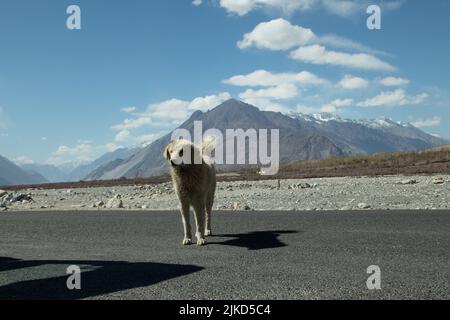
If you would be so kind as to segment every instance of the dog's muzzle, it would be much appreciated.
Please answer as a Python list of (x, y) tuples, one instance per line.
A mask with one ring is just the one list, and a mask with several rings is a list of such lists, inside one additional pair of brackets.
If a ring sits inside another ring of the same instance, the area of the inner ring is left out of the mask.
[(170, 160), (170, 163), (172, 167), (174, 167), (183, 166), (183, 162), (179, 163), (177, 163), (172, 160)]

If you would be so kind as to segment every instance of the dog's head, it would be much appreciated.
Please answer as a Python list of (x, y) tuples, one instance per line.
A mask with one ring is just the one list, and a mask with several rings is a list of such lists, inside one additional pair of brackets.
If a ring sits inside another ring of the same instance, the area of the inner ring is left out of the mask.
[(187, 140), (175, 140), (168, 144), (163, 153), (163, 156), (165, 160), (169, 161), (171, 166), (175, 168), (178, 167), (185, 167), (190, 165), (195, 164), (199, 161), (202, 162), (201, 154), (197, 147), (194, 144)]

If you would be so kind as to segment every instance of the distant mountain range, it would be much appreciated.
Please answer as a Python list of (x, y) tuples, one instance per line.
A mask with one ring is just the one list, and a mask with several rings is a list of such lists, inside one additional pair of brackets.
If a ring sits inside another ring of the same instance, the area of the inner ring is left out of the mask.
[(34, 171), (27, 171), (21, 168), (9, 160), (1, 156), (0, 157), (0, 185), (26, 184), (35, 184), (48, 182), (48, 180), (38, 173)]
[[(280, 129), (280, 162), (285, 163), (297, 160), (317, 160), (334, 157), (381, 152), (410, 151), (426, 149), (450, 143), (448, 141), (428, 134), (408, 123), (398, 123), (386, 118), (370, 120), (349, 120), (327, 113), (308, 115), (300, 113), (282, 114), (277, 112), (263, 111), (253, 106), (231, 98), (208, 112), (195, 111), (179, 128), (188, 129), (193, 136), (194, 121), (202, 121), (204, 131), (211, 128), (218, 129), (224, 133), (226, 129)], [(122, 148), (105, 154), (91, 163), (77, 167), (69, 171), (50, 165), (25, 165), (21, 168), (0, 156), (0, 185), (11, 184), (21, 184), (89, 180), (105, 180), (109, 179), (147, 177), (166, 172), (167, 168), (162, 156), (162, 151), (170, 141), (171, 132), (145, 147), (139, 147), (131, 149)], [(236, 170), (236, 166), (222, 166), (221, 170)]]
[[(255, 107), (237, 100), (231, 99), (207, 112), (197, 111), (179, 127), (189, 130), (192, 136), (194, 121), (202, 121), (203, 130), (215, 128), (223, 132), (227, 129), (240, 128), (245, 130), (250, 128), (259, 129), (280, 129), (280, 158), (281, 164), (296, 160), (304, 160), (323, 159), (331, 157), (380, 152), (410, 151), (425, 149), (448, 143), (448, 141), (435, 137), (420, 130), (410, 124), (398, 123), (388, 119), (363, 120), (359, 121), (343, 119), (334, 115), (325, 113), (313, 115), (297, 114), (286, 115), (276, 112), (262, 111)], [(146, 177), (166, 172), (167, 168), (161, 155), (164, 148), (170, 141), (170, 133), (131, 154), (129, 158), (116, 159), (96, 169), (87, 176), (86, 180), (105, 180), (109, 179)]]
[(78, 166), (70, 172), (68, 174), (67, 181), (74, 181), (85, 180), (88, 175), (99, 167), (105, 164), (118, 159), (128, 158), (130, 156), (137, 150), (135, 149), (120, 148), (116, 150), (107, 153), (90, 163)]
[(54, 165), (42, 164), (27, 164), (21, 165), (21, 169), (29, 173), (37, 173), (48, 181), (51, 182), (66, 182), (82, 180), (98, 168), (112, 161), (124, 158), (127, 158), (138, 149), (134, 149), (120, 148), (114, 151), (106, 153), (97, 159), (89, 163), (77, 166), (73, 168), (62, 167), (58, 167)]

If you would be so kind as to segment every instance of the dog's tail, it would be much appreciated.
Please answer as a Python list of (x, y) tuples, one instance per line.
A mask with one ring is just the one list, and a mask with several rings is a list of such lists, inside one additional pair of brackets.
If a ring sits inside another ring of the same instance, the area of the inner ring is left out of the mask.
[(216, 137), (214, 136), (208, 136), (204, 138), (201, 144), (201, 150), (204, 157), (212, 158), (212, 153), (216, 146)]

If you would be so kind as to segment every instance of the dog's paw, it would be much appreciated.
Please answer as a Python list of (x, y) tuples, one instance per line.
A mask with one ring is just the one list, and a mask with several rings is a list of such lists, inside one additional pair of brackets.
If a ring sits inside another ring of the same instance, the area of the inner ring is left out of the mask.
[(188, 238), (187, 238), (183, 239), (182, 245), (183, 244), (184, 245), (188, 245), (192, 244), (192, 240)]
[(212, 236), (212, 234), (211, 230), (205, 230), (205, 231), (204, 235), (207, 236)]
[(198, 246), (202, 246), (206, 244), (206, 240), (203, 238), (197, 238), (197, 244)]

